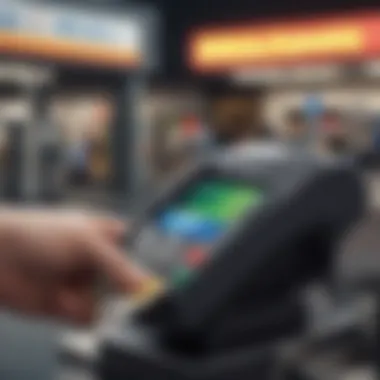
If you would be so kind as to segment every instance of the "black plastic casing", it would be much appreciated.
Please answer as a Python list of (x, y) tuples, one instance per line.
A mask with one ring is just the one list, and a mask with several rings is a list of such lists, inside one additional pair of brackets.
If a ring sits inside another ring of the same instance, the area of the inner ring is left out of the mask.
[(333, 254), (341, 237), (361, 215), (364, 209), (364, 193), (359, 176), (353, 167), (342, 163), (322, 162), (314, 157), (286, 154), (273, 159), (246, 156), (213, 158), (194, 169), (149, 206), (141, 220), (140, 229), (157, 212), (173, 202), (188, 186), (204, 177), (217, 177), (244, 181), (263, 188), (266, 195), (265, 200), (259, 208), (253, 208), (212, 248), (211, 259), (201, 270), (195, 280), (182, 289), (172, 289), (152, 305), (127, 319), (124, 326), (115, 326), (115, 333), (103, 342), (98, 368), (102, 380), (137, 379), (183, 380), (187, 379), (222, 380), (259, 378), (268, 380), (273, 375), (275, 360), (273, 345), (278, 339), (302, 331), (304, 317), (300, 294), (305, 285), (314, 281), (328, 278), (332, 267)]

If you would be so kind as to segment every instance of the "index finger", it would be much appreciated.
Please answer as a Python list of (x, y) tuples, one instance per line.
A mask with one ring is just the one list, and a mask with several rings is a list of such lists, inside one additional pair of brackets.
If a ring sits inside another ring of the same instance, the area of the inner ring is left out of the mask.
[(127, 222), (120, 219), (107, 217), (100, 217), (93, 220), (94, 225), (97, 230), (104, 236), (108, 237), (116, 241), (122, 241), (123, 238), (125, 238), (129, 226)]
[(95, 263), (100, 273), (115, 286), (118, 291), (125, 292), (133, 292), (139, 290), (146, 282), (150, 276), (146, 273), (129, 259), (123, 251), (123, 250), (117, 247), (117, 245), (107, 240), (100, 237), (96, 237), (91, 242), (91, 250), (94, 257)]

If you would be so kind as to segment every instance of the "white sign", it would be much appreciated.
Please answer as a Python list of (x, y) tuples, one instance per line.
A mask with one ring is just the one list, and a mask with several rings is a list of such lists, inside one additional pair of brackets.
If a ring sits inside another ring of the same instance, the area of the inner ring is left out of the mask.
[(13, 32), (42, 37), (50, 37), (78, 42), (79, 41), (102, 45), (109, 45), (113, 47), (127, 48), (133, 51), (142, 51), (144, 44), (145, 34), (144, 25), (142, 25), (141, 18), (132, 13), (120, 15), (97, 12), (92, 10), (76, 9), (64, 5), (55, 5), (21, 1), (22, 0), (0, 0), (0, 32)]

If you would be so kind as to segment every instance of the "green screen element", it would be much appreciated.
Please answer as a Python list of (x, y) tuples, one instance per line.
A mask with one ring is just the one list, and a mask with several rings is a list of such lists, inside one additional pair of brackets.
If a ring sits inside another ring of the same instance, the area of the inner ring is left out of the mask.
[(261, 203), (263, 196), (263, 191), (259, 188), (240, 184), (228, 181), (215, 180), (211, 181), (203, 181), (197, 184), (186, 194), (181, 203), (181, 208), (187, 211), (194, 212), (205, 217), (223, 221), (232, 221), (239, 217), (251, 207), (256, 206)]

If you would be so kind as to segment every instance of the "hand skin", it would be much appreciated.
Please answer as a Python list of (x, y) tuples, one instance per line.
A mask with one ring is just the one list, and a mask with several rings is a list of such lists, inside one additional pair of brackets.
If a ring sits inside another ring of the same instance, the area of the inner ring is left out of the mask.
[(57, 211), (0, 209), (0, 305), (29, 315), (50, 317), (80, 324), (90, 322), (95, 315), (97, 298), (95, 290), (100, 278), (106, 279), (116, 292), (127, 293), (137, 290), (146, 279), (146, 275), (127, 259), (120, 245), (126, 231), (124, 224), (116, 219), (99, 217), (84, 213), (68, 211)]

